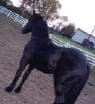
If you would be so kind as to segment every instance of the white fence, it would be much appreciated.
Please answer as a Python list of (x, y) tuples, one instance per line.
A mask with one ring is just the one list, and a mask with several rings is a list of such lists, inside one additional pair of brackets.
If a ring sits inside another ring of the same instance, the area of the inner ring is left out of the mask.
[[(51, 34), (50, 35), (51, 40), (52, 39), (54, 43), (58, 45), (64, 47), (62, 46), (66, 47), (70, 47), (68, 48), (72, 47), (78, 49), (83, 52), (89, 61), (89, 63), (93, 66), (91, 67), (95, 66), (95, 55), (83, 50), (72, 45), (68, 43), (64, 42), (61, 40), (57, 38)], [(6, 16), (11, 18), (15, 21), (19, 23), (23, 26), (29, 21), (25, 18), (24, 18), (18, 14), (13, 12), (10, 10), (9, 10), (6, 8), (2, 6), (0, 6), (0, 13), (2, 13), (6, 15)]]
[(28, 20), (25, 18), (24, 18), (18, 14), (13, 12), (10, 10), (9, 10), (6, 8), (2, 6), (0, 6), (0, 13), (4, 13), (4, 14), (8, 16), (6, 17), (9, 17), (13, 19), (15, 21), (21, 24), (22, 26), (26, 24)]

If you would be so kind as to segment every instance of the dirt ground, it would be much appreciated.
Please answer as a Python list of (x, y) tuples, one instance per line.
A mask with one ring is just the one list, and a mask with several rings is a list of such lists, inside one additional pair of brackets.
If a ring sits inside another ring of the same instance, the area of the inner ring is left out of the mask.
[[(21, 92), (22, 93), (16, 94), (14, 92), (10, 93), (6, 93), (4, 90), (5, 87), (9, 85), (13, 78), (18, 67), (19, 63), (19, 61), (21, 57), (23, 50), (23, 49), (25, 45), (29, 40), (30, 38), (30, 34), (24, 34), (26, 35), (21, 34), (21, 27), (16, 24), (12, 21), (11, 21), (4, 16), (0, 14), (0, 104), (52, 104), (52, 103), (54, 99), (54, 95), (53, 80), (52, 75), (47, 75), (40, 72), (36, 70), (33, 71), (26, 82), (25, 83)], [(90, 77), (85, 87), (81, 93), (79, 97), (76, 102), (76, 104), (95, 104), (95, 71), (91, 71)]]

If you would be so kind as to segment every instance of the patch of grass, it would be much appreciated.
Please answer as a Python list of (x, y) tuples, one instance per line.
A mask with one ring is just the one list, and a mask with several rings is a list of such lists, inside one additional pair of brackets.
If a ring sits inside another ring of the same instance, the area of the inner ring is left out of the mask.
[(76, 43), (70, 39), (66, 37), (59, 34), (54, 34), (52, 33), (55, 37), (65, 42), (67, 42), (71, 44), (71, 45), (75, 45), (74, 46), (79, 48), (85, 51), (87, 51), (93, 54), (95, 54), (95, 52), (90, 50), (91, 49), (88, 49), (77, 43)]

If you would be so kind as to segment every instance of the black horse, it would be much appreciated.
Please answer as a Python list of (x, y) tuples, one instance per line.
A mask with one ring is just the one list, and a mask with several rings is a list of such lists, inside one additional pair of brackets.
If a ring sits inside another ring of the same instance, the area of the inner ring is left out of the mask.
[(24, 27), (22, 30), (22, 34), (32, 32), (32, 36), (31, 39), (27, 45), (25, 46), (22, 58), (21, 59), (19, 67), (17, 71), (14, 79), (10, 86), (9, 86), (4, 89), (8, 92), (11, 92), (14, 88), (19, 78), (27, 65), (29, 65), (23, 76), (23, 78), (20, 84), (16, 87), (15, 92), (17, 93), (21, 91), (22, 86), (27, 78), (31, 71), (35, 68), (45, 73), (49, 74), (53, 74), (54, 76), (55, 95), (55, 99), (54, 104), (74, 104), (76, 100), (84, 86), (89, 76), (89, 70), (90, 70), (88, 62), (85, 56), (79, 50), (72, 48), (66, 48), (60, 47), (56, 45), (49, 39), (48, 28), (46, 21), (43, 18), (40, 14), (33, 13), (33, 15), (31, 15), (28, 22)]

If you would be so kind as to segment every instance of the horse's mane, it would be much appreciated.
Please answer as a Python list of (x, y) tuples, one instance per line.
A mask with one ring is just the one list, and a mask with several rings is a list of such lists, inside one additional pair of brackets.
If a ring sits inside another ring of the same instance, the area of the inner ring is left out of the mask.
[(40, 14), (35, 14), (33, 18), (32, 19), (32, 27), (33, 25), (32, 30), (32, 36), (35, 38), (41, 38), (39, 39), (45, 38), (49, 38), (48, 30), (48, 26), (47, 23)]

